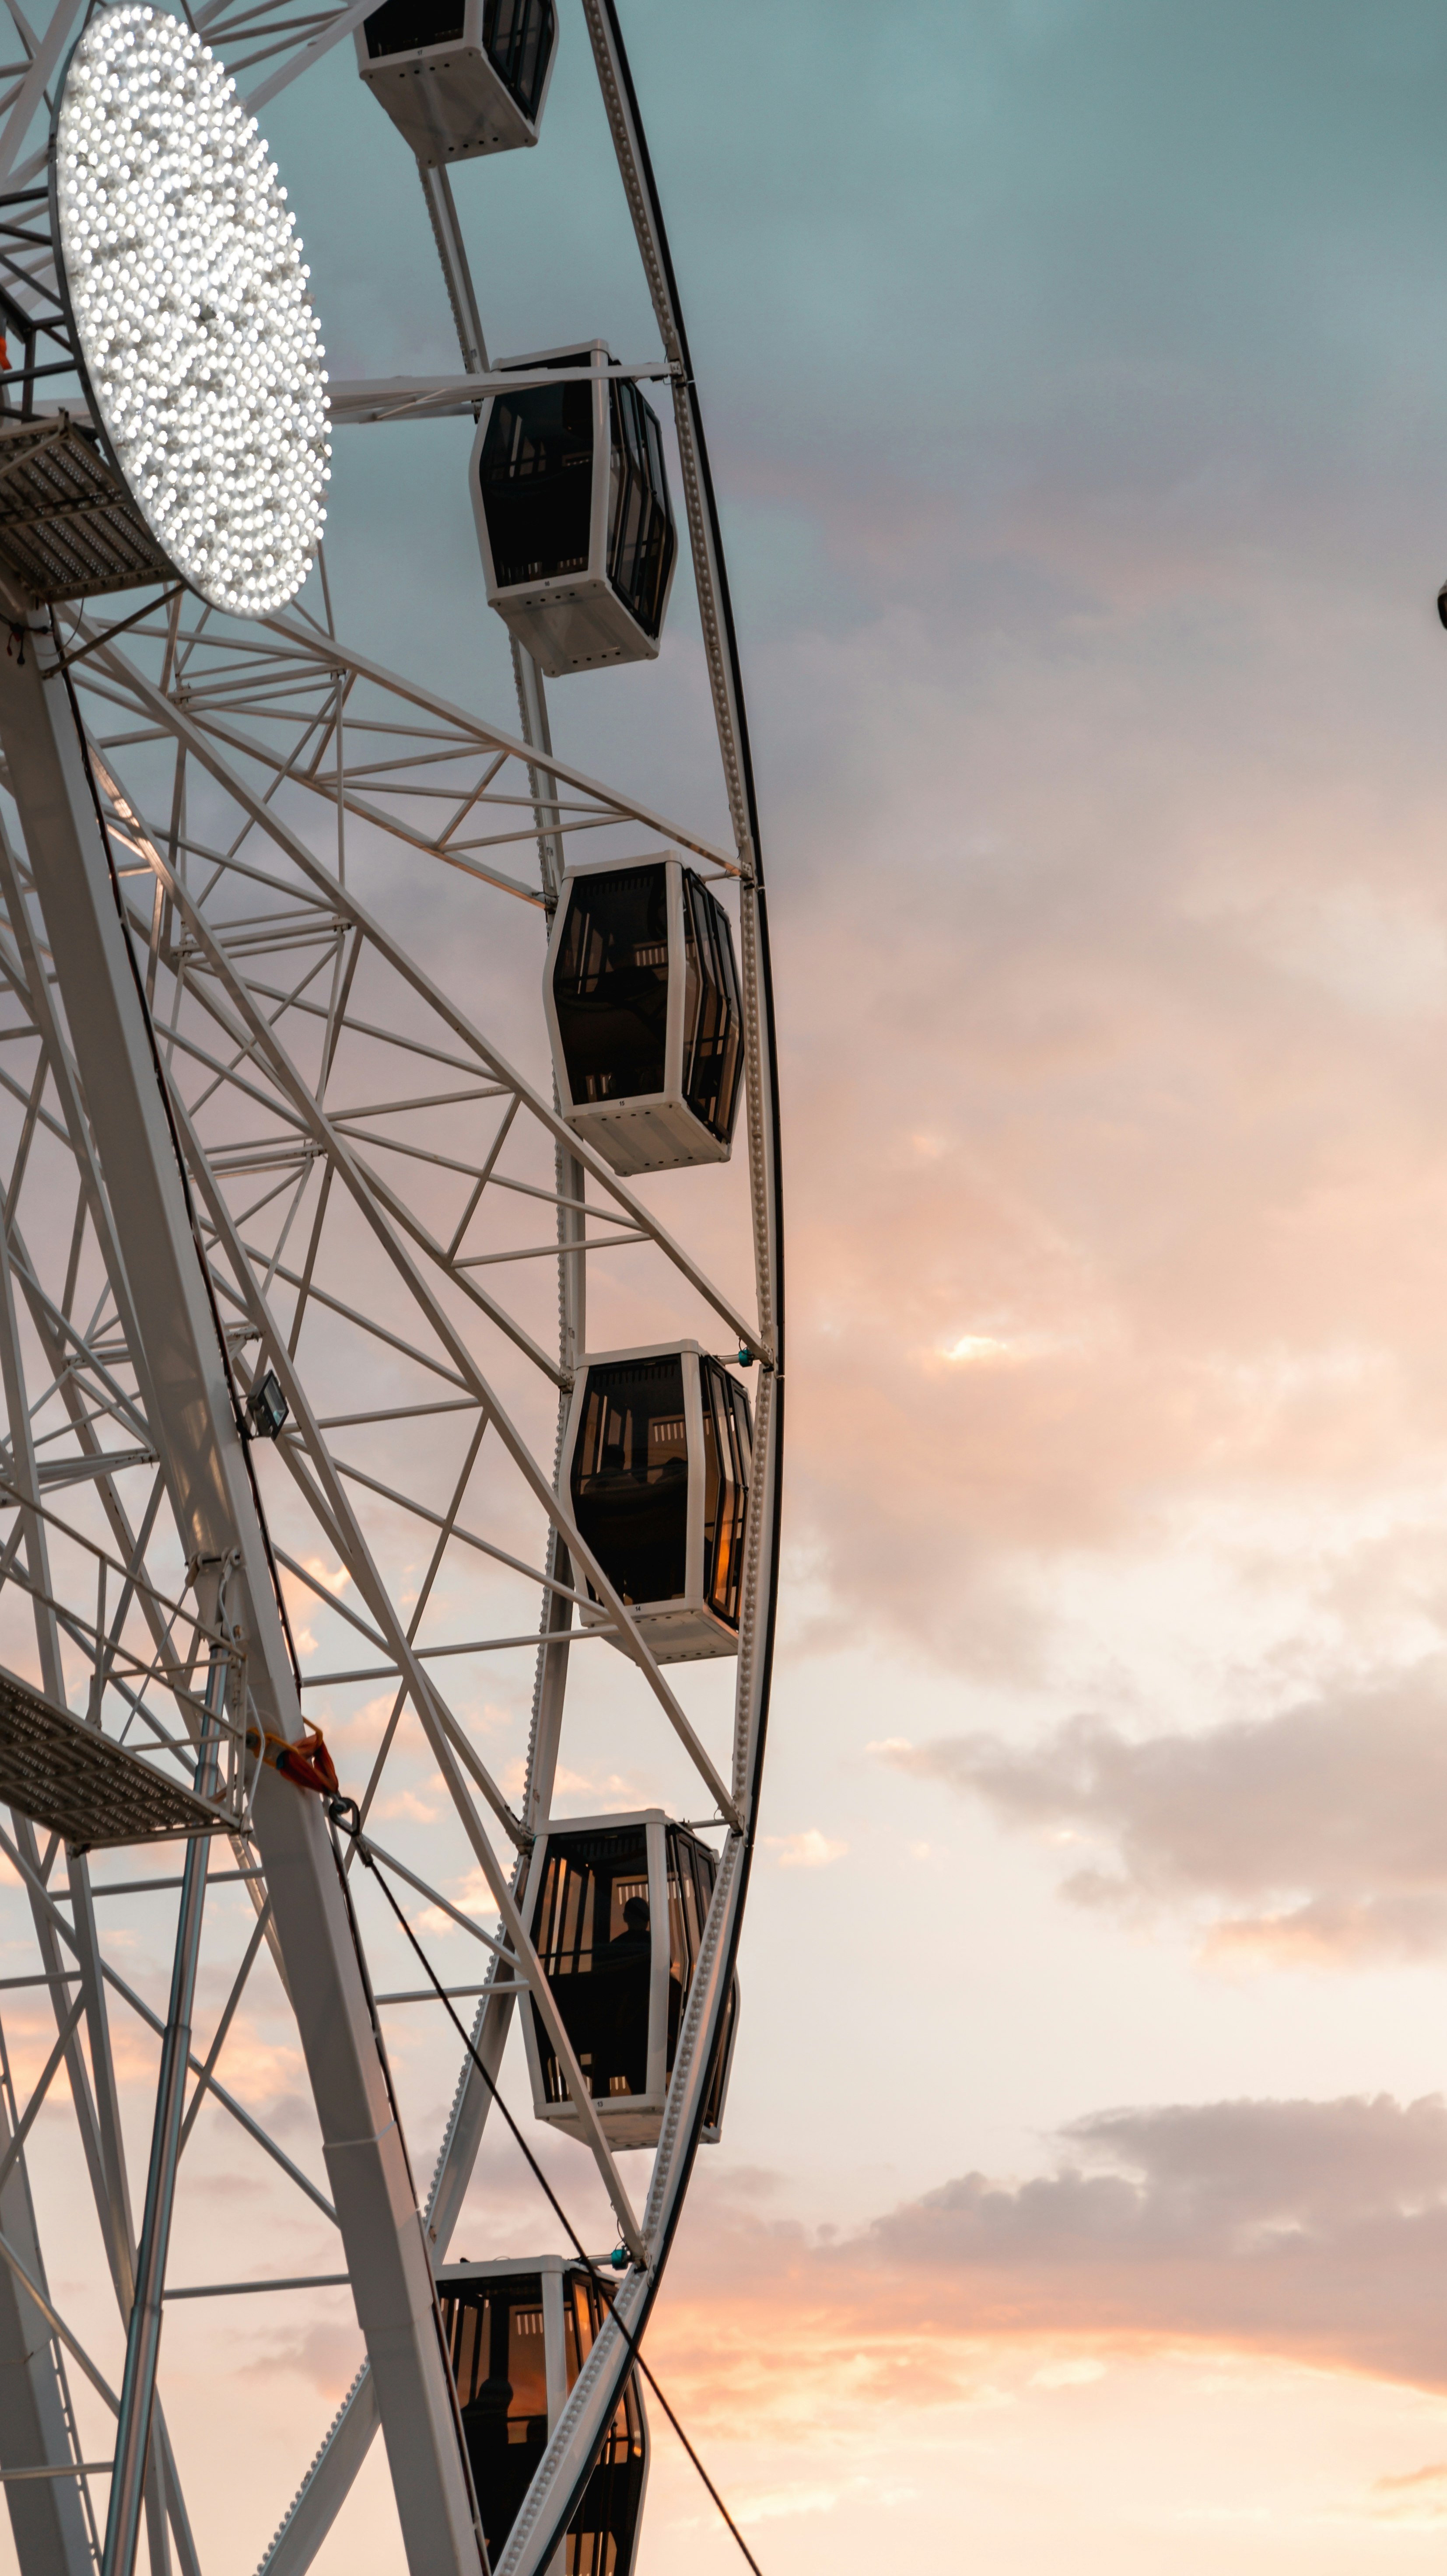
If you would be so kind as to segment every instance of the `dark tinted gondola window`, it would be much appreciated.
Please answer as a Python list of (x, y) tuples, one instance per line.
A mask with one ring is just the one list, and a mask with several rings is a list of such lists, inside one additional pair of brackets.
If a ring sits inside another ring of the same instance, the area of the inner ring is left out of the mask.
[(676, 542), (657, 418), (632, 383), (612, 385), (608, 565), (612, 585), (650, 639), (658, 636)]
[(667, 1830), (670, 1953), (666, 2071), (672, 2074), (683, 2010), (691, 1986), (714, 1883), (716, 1864), (714, 1853), (688, 1833), (671, 1825)]
[(443, 2316), (469, 2458), (491, 2561), (499, 2556), (546, 2446), (548, 2424), (542, 2284), (538, 2276), (523, 2276), (441, 2292)]
[(751, 1419), (745, 1391), (715, 1361), (705, 1356), (701, 1362), (705, 1483), (704, 1546), (704, 1590), (710, 1608), (729, 1626), (738, 1627), (751, 1464)]
[[(586, 571), (589, 553), (593, 448), (592, 390), (586, 382), (532, 389), (496, 398), (478, 467), (486, 521), (498, 588)], [(557, 364), (588, 364), (588, 351)]]
[(575, 1105), (658, 1093), (664, 1088), (668, 988), (667, 887), (662, 863), (574, 880), (552, 984), (570, 1090)]
[(464, 0), (384, 0), (384, 5), (365, 18), (364, 27), (369, 57), (374, 60), (388, 55), (406, 53), (446, 43), (460, 42), (464, 32)]
[[(439, 2285), (440, 2306), (490, 2560), (495, 2566), (518, 2514), (547, 2439), (546, 2344), (542, 2278), (527, 2275)], [(567, 2576), (610, 2576), (629, 2561), (643, 2495), (643, 2432), (635, 2382), (631, 2373), (566, 2538)], [(571, 2391), (604, 2321), (598, 2288), (579, 2270), (562, 2276), (566, 2388)]]
[(692, 870), (684, 871), (684, 929), (687, 977), (685, 1011), (683, 1089), (691, 1110), (720, 1142), (730, 1142), (740, 1097), (742, 1011), (730, 924), (721, 906)]
[[(556, 32), (554, 0), (484, 0), (482, 35), (484, 51), (523, 115), (534, 122), (544, 86)], [(463, 0), (384, 0), (384, 5), (365, 18), (364, 27), (369, 57), (375, 59), (461, 42), (466, 28)]]
[(597, 1366), (589, 1371), (582, 1424), (572, 1463), (571, 1494), (578, 1530), (615, 1587), (629, 1603), (653, 1603), (683, 1596), (686, 1586), (688, 1471), (682, 1368), (679, 1357)]
[(528, 121), (535, 121), (555, 37), (554, 0), (485, 0), (483, 19), (483, 49)]
[[(565, 2029), (592, 2096), (604, 2099), (642, 2095), (646, 2090), (652, 1950), (646, 1843), (643, 1828), (627, 1828), (611, 1833), (552, 1838), (533, 1926), (535, 1944)], [(535, 2026), (548, 2100), (562, 2103), (567, 2091), (560, 2066), (534, 2005)]]
[[(567, 2576), (614, 2576), (614, 2570), (627, 2565), (642, 2503), (644, 2469), (642, 2427), (634, 2374), (630, 2374), (566, 2540), (564, 2564)], [(580, 2273), (572, 2273), (565, 2282), (565, 2332), (568, 2386), (571, 2390), (603, 2322), (603, 2304), (597, 2286)]]

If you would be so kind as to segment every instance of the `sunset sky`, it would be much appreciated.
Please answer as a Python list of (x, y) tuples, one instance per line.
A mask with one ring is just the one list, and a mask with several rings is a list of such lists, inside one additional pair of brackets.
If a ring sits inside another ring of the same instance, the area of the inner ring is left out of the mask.
[[(1447, 650), (1433, 602), (1447, 564), (1447, 18), (1435, 0), (733, 0), (626, 0), (623, 14), (683, 290), (725, 515), (768, 849), (782, 1051), (792, 1339), (786, 1566), (763, 1833), (742, 1954), (743, 2018), (724, 2143), (702, 2155), (649, 2352), (769, 2576), (970, 2569), (982, 2576), (1412, 2576), (1442, 2563), (1447, 2487)], [(331, 548), (340, 627), (367, 650), (512, 724), (505, 637), (484, 602), (464, 484), (471, 423), (338, 430)], [(602, 332), (629, 358), (655, 345), (578, 12), (568, 0), (541, 148), (455, 178), (494, 356)], [(338, 378), (455, 367), (448, 313), (408, 158), (339, 49), (268, 112)], [(552, 695), (559, 751), (708, 826), (702, 659), (683, 587), (657, 672), (561, 682)], [(357, 2358), (343, 2301), (298, 2318), (226, 2320), (240, 2456), (303, 2467)], [(640, 2576), (718, 2576), (742, 2562), (658, 2423)], [(520, 2251), (555, 2239), (513, 2150), (490, 2134), (459, 2252)], [(379, 2452), (321, 2559), (326, 2576), (393, 2576), (401, 2562)], [(421, 2032), (397, 2050), (440, 2117), (456, 2068)], [(627, 1803), (631, 1773), (603, 1747), (571, 1802)]]
[[(1447, 566), (1447, 23), (1429, 6), (1023, 0), (1012, 6), (807, 7), (630, 13), (720, 454), (777, 890), (793, 1285), (791, 1546), (765, 1857), (745, 1945), (746, 2009), (729, 2138), (696, 2194), (656, 2338), (771, 2576), (903, 2565), (1114, 2575), (1435, 2566), (1447, 2521), (1447, 2037), (1444, 2033), (1447, 1369), (1447, 648), (1432, 603)], [(662, 2443), (644, 2569), (665, 2576), (731, 2559)]]

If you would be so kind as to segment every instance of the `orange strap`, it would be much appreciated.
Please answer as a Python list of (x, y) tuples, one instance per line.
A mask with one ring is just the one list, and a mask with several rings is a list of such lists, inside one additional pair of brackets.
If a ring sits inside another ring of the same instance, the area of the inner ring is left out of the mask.
[[(293, 1743), (268, 1731), (263, 1739), (263, 1758), (281, 1774), (298, 1786), (328, 1797), (339, 1795), (339, 1783), (333, 1762), (319, 1727), (311, 1726), (299, 1741)], [(257, 1736), (253, 1729), (248, 1735), (248, 1750), (257, 1750)]]

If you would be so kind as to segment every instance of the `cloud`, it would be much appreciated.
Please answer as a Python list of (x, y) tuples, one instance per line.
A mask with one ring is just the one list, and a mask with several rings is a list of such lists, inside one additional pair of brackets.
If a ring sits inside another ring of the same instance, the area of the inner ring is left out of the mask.
[(848, 1844), (829, 1839), (816, 1827), (786, 1837), (768, 1836), (763, 1838), (765, 1847), (775, 1852), (779, 1866), (813, 1868), (826, 1866), (846, 1855)]
[(1438, 2461), (1399, 2475), (1382, 2476), (1375, 2483), (1378, 2491), (1387, 2493), (1418, 2488), (1431, 2484), (1447, 2483), (1447, 2462)]
[(1382, 2095), (1324, 2102), (1249, 2100), (1100, 2112), (1063, 2131), (1052, 2170), (1022, 2181), (969, 2173), (839, 2239), (761, 2216), (756, 2199), (709, 2189), (709, 2225), (682, 2248), (659, 2325), (672, 2377), (687, 2384), (690, 2404), (722, 2422), (739, 2403), (804, 2426), (832, 2407), (946, 2405), (979, 2399), (991, 2384), (991, 2348), (1044, 2345), (1032, 2374), (1038, 2386), (1086, 2385), (1111, 2353), (1201, 2347), (1447, 2391), (1447, 2322), (1437, 2288), (1447, 2256), (1447, 2105), (1439, 2095), (1404, 2104)]
[[(461, 1878), (453, 1880), (445, 1891), (451, 1904), (462, 1914), (492, 1922), (497, 1920), (497, 1904), (480, 1865), (474, 1864)], [(435, 1938), (444, 1938), (456, 1934), (459, 1929), (454, 1918), (435, 1906), (427, 1905), (415, 1917), (417, 1930)], [(480, 1974), (485, 1970), (486, 1962), (479, 1952)]]
[[(340, 2401), (352, 2383), (365, 2350), (359, 2329), (339, 2315), (334, 2321), (317, 2321), (295, 2336), (273, 2343), (263, 2356), (240, 2365), (246, 2373), (270, 2377), (278, 2372), (295, 2373), (331, 2405)], [(335, 2298), (333, 2292), (310, 2295)]]
[(1447, 1659), (1438, 1657), (1394, 1677), (1302, 1701), (1275, 1714), (1200, 1731), (1133, 1737), (1097, 1715), (1075, 1716), (1029, 1747), (980, 1731), (917, 1746), (881, 1746), (885, 1759), (916, 1776), (939, 1780), (983, 1802), (1003, 1823), (1093, 1846), (1100, 1864), (1075, 1867), (1063, 1883), (1067, 1897), (1089, 1907), (1205, 1910), (1207, 1951), (1221, 1961), (1344, 1964), (1438, 1955), (1447, 1945), (1447, 1855), (1438, 1826), (1447, 1790)]

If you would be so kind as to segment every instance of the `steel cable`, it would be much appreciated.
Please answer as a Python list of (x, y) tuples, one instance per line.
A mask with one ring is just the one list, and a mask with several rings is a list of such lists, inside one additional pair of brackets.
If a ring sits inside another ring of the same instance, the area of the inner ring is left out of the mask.
[(492, 2076), (476, 2049), (433, 1969), (367, 1838), (361, 1833), (355, 1801), (331, 1800), (328, 1811), (333, 1823), (348, 1834), (392, 1910), (437, 1997), (442, 2002), (474, 2066), (495, 2102), (531, 2171), (585, 2269), (607, 2301), (609, 2313), (641, 2373), (754, 2576), (763, 2576), (742, 2534), (642, 2354), (638, 2342), (615, 2306), (615, 2289), (589, 2255)]

